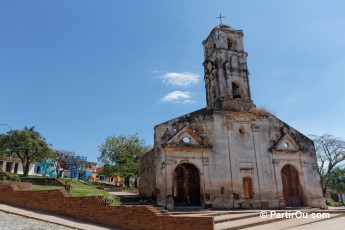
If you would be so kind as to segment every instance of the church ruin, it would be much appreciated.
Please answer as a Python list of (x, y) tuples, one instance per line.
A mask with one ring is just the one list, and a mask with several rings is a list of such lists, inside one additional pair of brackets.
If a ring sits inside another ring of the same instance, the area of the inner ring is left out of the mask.
[(244, 50), (243, 43), (243, 32), (232, 28), (227, 25), (221, 24), (213, 28), (206, 40), (202, 42), (204, 49), (204, 76), (206, 91), (207, 107), (160, 124), (155, 127), (154, 148), (143, 156), (140, 166), (140, 182), (139, 189), (140, 193), (149, 196), (154, 192), (157, 196), (157, 204), (163, 206), (172, 200), (175, 206), (180, 205), (200, 205), (204, 207), (231, 209), (236, 208), (279, 208), (303, 206), (314, 207), (320, 207), (324, 206), (319, 176), (317, 170), (317, 162), (314, 144), (310, 139), (265, 110), (256, 108), (251, 97), (247, 64), (247, 54)]

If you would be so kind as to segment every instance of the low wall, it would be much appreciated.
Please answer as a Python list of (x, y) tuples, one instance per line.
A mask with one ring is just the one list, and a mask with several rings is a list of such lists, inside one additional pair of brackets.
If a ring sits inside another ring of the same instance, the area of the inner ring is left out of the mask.
[(20, 182), (4, 182), (0, 181), (0, 186), (3, 185), (16, 185), (18, 186), (19, 190), (24, 191), (31, 191), (32, 189), (32, 183)]
[(40, 178), (21, 178), (22, 183), (23, 182), (26, 182), (31, 183), (35, 185), (52, 186), (63, 186), (63, 184), (55, 178), (51, 178), (44, 177)]
[(214, 229), (213, 221), (213, 217), (189, 217), (162, 215), (157, 210), (150, 206), (104, 206), (98, 198), (93, 196), (87, 197), (70, 197), (66, 190), (25, 191), (21, 191), (18, 185), (14, 184), (4, 185), (0, 185), (0, 203), (3, 203), (25, 208), (44, 211), (55, 214), (67, 216), (90, 222), (101, 224), (106, 226), (124, 229), (131, 229), (135, 230), (144, 229), (156, 230), (161, 229), (173, 230), (177, 229), (182, 230), (192, 230), (196, 229), (205, 230)]

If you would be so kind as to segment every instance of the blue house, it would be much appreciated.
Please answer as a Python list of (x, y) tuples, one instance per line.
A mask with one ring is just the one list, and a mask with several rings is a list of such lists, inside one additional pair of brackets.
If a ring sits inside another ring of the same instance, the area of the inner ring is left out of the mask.
[(47, 159), (42, 162), (36, 162), (35, 165), (34, 171), (34, 175), (45, 176), (52, 177), (56, 177), (55, 163), (53, 159)]
[(69, 170), (70, 174), (69, 175), (70, 178), (87, 181), (91, 180), (90, 179), (92, 174), (92, 170), (96, 167), (97, 163), (87, 161), (87, 157), (81, 156), (77, 156), (77, 164), (73, 164), (69, 162), (66, 163), (66, 170)]

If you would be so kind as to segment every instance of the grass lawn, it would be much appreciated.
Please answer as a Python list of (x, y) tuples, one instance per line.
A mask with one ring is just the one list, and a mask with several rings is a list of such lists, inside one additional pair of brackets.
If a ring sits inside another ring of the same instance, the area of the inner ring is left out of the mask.
[(32, 185), (32, 190), (37, 190), (35, 191), (40, 190), (53, 190), (64, 189), (64, 187), (60, 186), (46, 186), (36, 185)]
[[(96, 196), (103, 196), (107, 198), (111, 197), (113, 199), (113, 203), (110, 205), (120, 205), (120, 202), (117, 197), (111, 194), (110, 194), (103, 190), (99, 189), (95, 186), (93, 185), (89, 185), (80, 181), (72, 179), (64, 179), (62, 178), (58, 180), (64, 184), (65, 184), (66, 181), (69, 181), (71, 188), (70, 192), (69, 192), (72, 197)], [(43, 186), (33, 185), (31, 190), (45, 190), (60, 189), (64, 189), (64, 187), (56, 186)]]

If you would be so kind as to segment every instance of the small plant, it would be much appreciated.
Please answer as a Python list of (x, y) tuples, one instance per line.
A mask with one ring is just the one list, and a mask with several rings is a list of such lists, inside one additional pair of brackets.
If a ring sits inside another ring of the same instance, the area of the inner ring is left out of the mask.
[(65, 181), (64, 187), (69, 193), (72, 187), (71, 183), (70, 185), (71, 180), (66, 180), (68, 181)]
[(249, 112), (254, 114), (259, 117), (267, 117), (271, 114), (270, 113), (267, 109), (263, 108), (251, 108), (249, 111)]
[(110, 205), (114, 202), (114, 198), (111, 196), (98, 196), (98, 198), (102, 203), (104, 205)]

